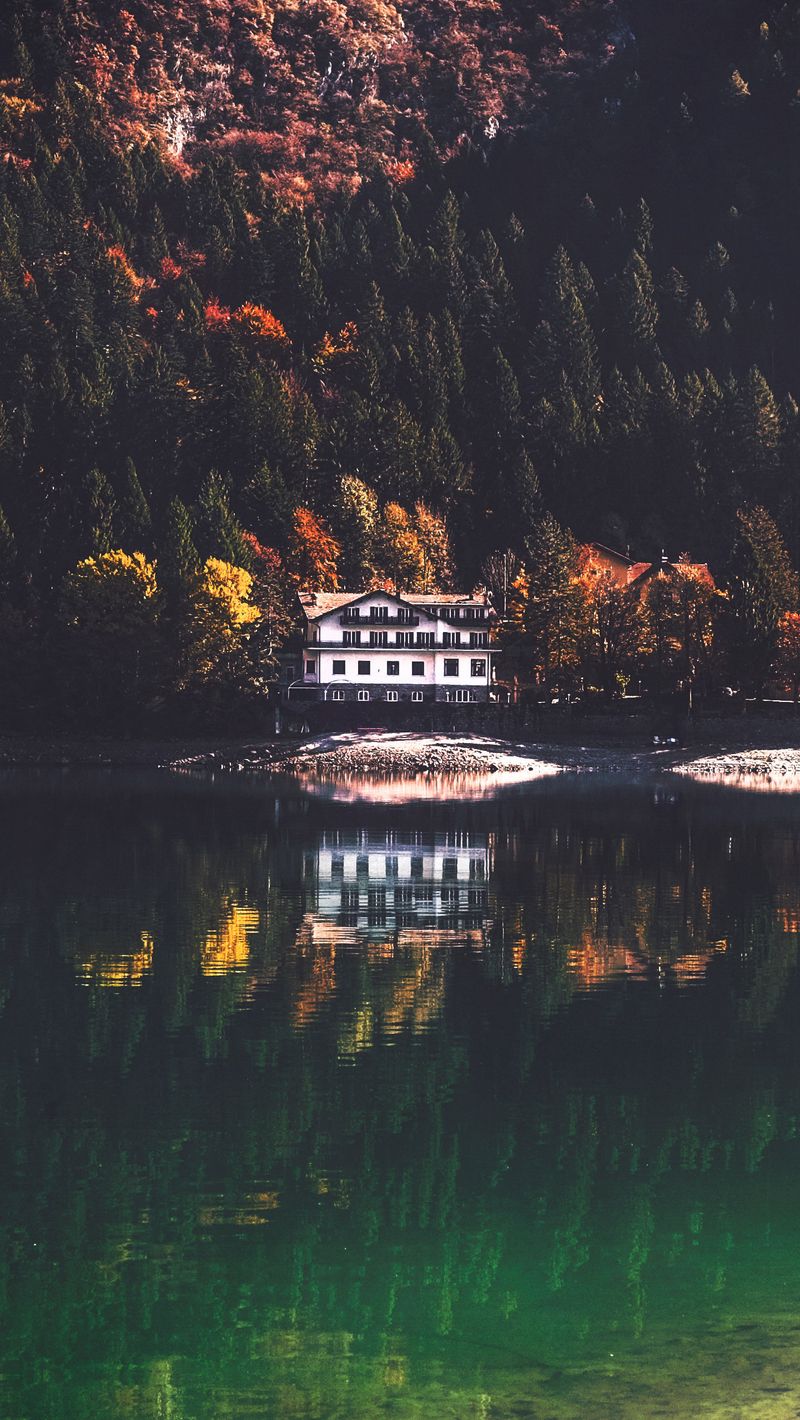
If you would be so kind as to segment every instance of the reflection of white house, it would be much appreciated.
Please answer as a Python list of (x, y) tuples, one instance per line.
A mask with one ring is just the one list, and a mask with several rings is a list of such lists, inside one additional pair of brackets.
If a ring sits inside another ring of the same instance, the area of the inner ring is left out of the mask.
[(495, 614), (483, 590), (469, 595), (400, 595), (381, 590), (362, 593), (306, 593), (300, 598), (306, 623), (302, 672), (290, 693), (292, 699), (298, 692), (325, 700), (439, 701), (472, 702), (488, 700), (491, 674), (490, 626)]
[(490, 858), (486, 836), (462, 832), (425, 835), (417, 832), (385, 831), (380, 833), (331, 831), (322, 835), (316, 852), (306, 855), (305, 880), (313, 895), (311, 919), (316, 942), (392, 935), (415, 929), (468, 933), (485, 925)]

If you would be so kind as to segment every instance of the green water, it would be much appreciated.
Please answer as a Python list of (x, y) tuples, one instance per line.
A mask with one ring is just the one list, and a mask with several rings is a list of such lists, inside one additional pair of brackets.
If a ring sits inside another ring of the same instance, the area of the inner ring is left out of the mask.
[(118, 775), (103, 777), (11, 775), (1, 782), (3, 846), (0, 869), (0, 1413), (3, 1419), (206, 1420), (503, 1417), (797, 1416), (800, 1411), (800, 811), (792, 799), (725, 791), (548, 783), (489, 803), (366, 806), (279, 795), (262, 786)]

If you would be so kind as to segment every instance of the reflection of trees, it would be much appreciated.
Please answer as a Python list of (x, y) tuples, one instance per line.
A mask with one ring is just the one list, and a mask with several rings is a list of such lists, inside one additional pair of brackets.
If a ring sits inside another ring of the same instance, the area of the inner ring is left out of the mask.
[[(493, 810), (489, 930), (474, 940), (426, 935), (314, 944), (300, 865), (318, 830), (302, 813), (276, 829), (256, 799), (125, 795), (115, 806), (101, 793), (29, 806), (4, 865), (0, 1131), (4, 1231), (0, 1240), (3, 1369), (32, 1412), (70, 1415), (138, 1408), (211, 1418), (220, 1379), (270, 1395), (275, 1412), (291, 1414), (293, 1384), (324, 1408), (339, 1385), (403, 1389), (440, 1358), (457, 1356), (463, 1382), (476, 1385), (487, 1353), (500, 1365), (600, 1351), (610, 1328), (637, 1335), (672, 1304), (735, 1307), (752, 1281), (746, 1265), (765, 1219), (757, 1182), (767, 1169), (776, 1192), (798, 1112), (796, 1012), (797, 849), (791, 832), (774, 823), (671, 806), (662, 814), (633, 796), (580, 801), (559, 798)], [(574, 955), (584, 944), (631, 953), (634, 976), (606, 971), (600, 994)], [(798, 1227), (788, 1209), (773, 1220), (789, 1279)], [(676, 966), (688, 955), (706, 963), (692, 990), (681, 990)], [(23, 1388), (22, 1372), (33, 1358), (47, 1358), (46, 1377)]]

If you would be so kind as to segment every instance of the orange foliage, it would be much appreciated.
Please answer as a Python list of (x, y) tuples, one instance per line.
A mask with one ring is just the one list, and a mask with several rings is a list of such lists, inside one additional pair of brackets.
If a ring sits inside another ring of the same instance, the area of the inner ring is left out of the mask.
[(313, 355), (313, 365), (319, 370), (324, 368), (335, 359), (353, 354), (356, 350), (358, 334), (357, 324), (351, 321), (346, 323), (335, 337), (326, 332)]
[(270, 311), (259, 305), (251, 303), (245, 303), (234, 312), (232, 319), (238, 327), (251, 335), (260, 339), (269, 339), (279, 344), (288, 345), (289, 341), (284, 326)]
[(294, 511), (288, 561), (290, 573), (300, 589), (311, 591), (336, 591), (339, 587), (338, 563), (341, 555), (341, 547), (322, 521), (310, 509), (300, 507)]
[(139, 275), (132, 266), (123, 246), (119, 244), (115, 244), (108, 247), (106, 253), (109, 259), (120, 269), (135, 291), (140, 291), (146, 283), (145, 278)]

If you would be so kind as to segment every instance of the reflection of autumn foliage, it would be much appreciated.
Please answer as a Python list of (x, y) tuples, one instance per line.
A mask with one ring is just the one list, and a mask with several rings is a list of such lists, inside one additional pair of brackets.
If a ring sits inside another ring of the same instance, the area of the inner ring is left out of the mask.
[(202, 951), (201, 962), (203, 974), (213, 976), (243, 970), (248, 966), (250, 954), (249, 935), (259, 930), (260, 918), (258, 910), (232, 902), (226, 916), (217, 929), (208, 933)]
[(136, 988), (141, 986), (153, 967), (154, 942), (150, 933), (143, 930), (138, 948), (131, 952), (107, 953), (93, 952), (81, 957), (77, 964), (76, 976), (85, 985), (109, 989)]
[[(168, 7), (137, 0), (115, 14), (93, 0), (81, 0), (65, 14), (66, 37), (83, 77), (107, 107), (113, 127), (126, 139), (156, 137), (183, 163), (209, 147), (257, 162), (284, 193), (300, 196), (345, 182), (356, 187), (363, 162), (373, 153), (387, 161), (391, 179), (406, 182), (416, 167), (411, 135), (423, 124), (442, 153), (452, 153), (464, 137), (487, 136), (519, 126), (543, 90), (579, 69), (603, 64), (614, 51), (609, 34), (615, 11), (613, 0), (551, 0), (535, 23), (511, 0), (485, 5), (467, 0), (455, 7), (442, 0), (361, 0), (345, 5), (333, 0), (214, 0), (182, 0)], [(21, 101), (8, 94), (6, 108)]]

